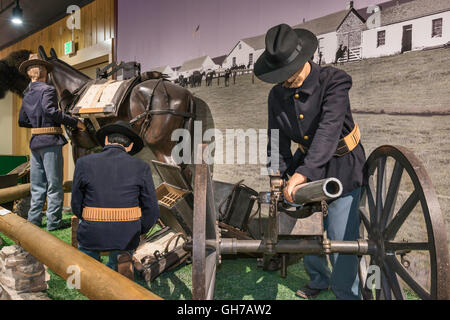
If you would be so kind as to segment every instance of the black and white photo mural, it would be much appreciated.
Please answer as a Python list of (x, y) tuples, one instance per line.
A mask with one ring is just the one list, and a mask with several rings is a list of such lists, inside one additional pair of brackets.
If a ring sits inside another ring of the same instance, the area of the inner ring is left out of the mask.
[[(198, 101), (210, 107), (215, 133), (200, 132), (200, 142), (215, 143), (214, 164), (214, 179), (233, 184), (243, 180), (246, 185), (258, 191), (269, 190), (269, 182), (266, 167), (267, 156), (268, 96), (275, 84), (263, 82), (254, 74), (255, 64), (266, 49), (266, 32), (278, 24), (286, 24), (295, 29), (307, 29), (317, 37), (318, 47), (309, 61), (322, 70), (342, 70), (352, 78), (349, 94), (353, 120), (359, 125), (366, 158), (383, 145), (403, 146), (413, 153), (426, 169), (436, 193), (437, 202), (444, 219), (446, 233), (450, 234), (450, 55), (450, 0), (278, 0), (118, 0), (117, 61), (136, 61), (141, 63), (142, 71), (156, 70), (166, 74), (169, 80), (188, 89)], [(407, 218), (408, 224), (399, 230), (396, 240), (423, 243), (432, 239), (427, 238), (425, 210), (418, 204)], [(432, 286), (432, 275), (426, 272), (431, 253), (423, 253), (398, 257), (424, 288)], [(406, 174), (395, 196), (398, 200), (397, 211), (409, 200), (416, 184)], [(390, 178), (396, 163), (387, 161), (385, 175)], [(298, 137), (306, 141), (314, 138), (305, 133)], [(305, 115), (292, 113), (296, 119), (304, 120)], [(291, 143), (293, 154), (299, 147), (297, 143)], [(301, 95), (295, 99), (303, 103)]]

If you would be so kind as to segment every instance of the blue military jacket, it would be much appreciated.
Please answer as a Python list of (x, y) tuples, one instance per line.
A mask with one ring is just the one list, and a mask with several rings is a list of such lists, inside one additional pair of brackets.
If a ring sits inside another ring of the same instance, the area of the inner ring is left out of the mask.
[[(77, 160), (74, 176), (72, 191), (72, 209), (74, 214), (81, 219), (78, 229), (77, 238), (80, 246), (86, 249), (96, 251), (125, 250), (135, 250), (139, 244), (140, 235), (147, 233), (157, 220), (160, 214), (150, 167), (145, 162), (129, 155), (121, 145), (108, 145), (99, 153), (85, 156)], [(82, 219), (83, 207), (106, 208), (127, 208), (140, 207), (142, 212), (142, 218), (136, 221), (108, 222), (87, 221)]]
[[(43, 82), (35, 81), (37, 82), (31, 82), (23, 99), (22, 105), (19, 116), (19, 126), (23, 127), (32, 128), (59, 127), (63, 124), (74, 129), (77, 127), (77, 119), (66, 114), (58, 108), (57, 95), (55, 88)], [(37, 135), (31, 137), (30, 144), (30, 149), (35, 150), (40, 148), (58, 145), (64, 145), (68, 143), (65, 137), (61, 135)]]
[[(272, 157), (276, 157), (279, 162), (279, 171), (286, 178), (296, 172), (302, 174), (311, 181), (332, 177), (338, 178), (343, 184), (343, 194), (347, 194), (362, 185), (363, 173), (363, 168), (365, 161), (365, 152), (361, 143), (351, 152), (341, 157), (335, 155), (339, 140), (348, 135), (355, 127), (350, 107), (349, 92), (352, 86), (352, 78), (345, 72), (339, 69), (331, 67), (322, 67), (310, 61), (311, 71), (300, 88), (292, 89), (286, 88), (279, 84), (272, 88), (268, 100), (269, 142), (268, 146), (269, 166)], [(279, 141), (273, 140), (279, 144), (279, 153), (271, 155), (272, 146), (271, 133), (273, 129), (278, 129), (279, 135)], [(301, 144), (309, 149), (305, 155), (299, 149), (293, 156), (291, 151), (291, 141)]]

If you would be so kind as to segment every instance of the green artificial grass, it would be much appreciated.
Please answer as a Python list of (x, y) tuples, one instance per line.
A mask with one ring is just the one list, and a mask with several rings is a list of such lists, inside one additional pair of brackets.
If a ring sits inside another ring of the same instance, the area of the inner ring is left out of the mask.
[[(304, 300), (294, 295), (296, 290), (308, 282), (308, 277), (304, 268), (302, 261), (288, 267), (288, 274), (286, 278), (281, 278), (279, 271), (273, 272), (263, 271), (262, 268), (258, 268), (256, 258), (241, 258), (231, 259), (223, 257), (222, 265), (217, 269), (214, 300)], [(183, 265), (172, 271), (163, 273), (151, 283), (146, 283), (142, 278), (136, 277), (136, 282), (163, 298), (171, 300), (187, 300), (192, 299), (192, 265)], [(47, 293), (52, 300), (88, 300), (85, 296), (75, 289), (67, 289), (66, 281), (48, 269), (50, 276)], [(68, 228), (49, 232), (70, 245), (71, 235), (70, 221), (73, 214), (63, 214), (63, 222)], [(330, 291), (320, 293), (316, 300), (334, 300), (336, 296)], [(13, 241), (0, 233), (4, 246), (13, 245)], [(418, 296), (406, 291), (408, 299), (417, 300)], [(148, 236), (160, 230), (158, 226), (149, 231)], [(102, 262), (107, 263), (108, 257), (102, 257)], [(42, 229), (46, 228), (46, 221), (44, 217)]]
[[(221, 300), (304, 300), (295, 296), (296, 290), (308, 282), (308, 278), (302, 263), (295, 264), (289, 267), (287, 278), (280, 278), (280, 271), (274, 272), (267, 272), (257, 267), (257, 263), (255, 258), (241, 258), (237, 259), (224, 259), (221, 266), (217, 270), (214, 299)], [(161, 275), (147, 286), (151, 291), (165, 299), (171, 299), (179, 300), (192, 298), (191, 287), (192, 289), (192, 265), (188, 265), (177, 269), (171, 272), (167, 272)], [(316, 299), (319, 300), (334, 300), (336, 296), (330, 291), (321, 293)]]

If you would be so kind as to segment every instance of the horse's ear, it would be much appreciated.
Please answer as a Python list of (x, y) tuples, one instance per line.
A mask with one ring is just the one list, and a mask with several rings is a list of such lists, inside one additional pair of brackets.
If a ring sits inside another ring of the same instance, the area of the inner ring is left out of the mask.
[(56, 52), (54, 48), (52, 48), (51, 47), (50, 52), (51, 57), (57, 59), (58, 58)]
[(46, 56), (45, 48), (44, 50), (43, 46), (39, 46), (38, 50), (39, 54), (41, 57), (43, 59), (47, 61), (48, 59), (47, 54)]

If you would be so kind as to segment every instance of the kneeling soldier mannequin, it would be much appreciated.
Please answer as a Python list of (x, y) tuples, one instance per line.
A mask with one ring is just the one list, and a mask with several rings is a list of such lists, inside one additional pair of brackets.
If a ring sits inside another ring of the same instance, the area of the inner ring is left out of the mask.
[[(256, 63), (254, 69), (255, 75), (263, 81), (276, 84), (270, 92), (268, 100), (269, 137), (268, 154), (269, 160), (278, 159), (279, 163), (279, 170), (284, 179), (288, 180), (284, 193), (285, 200), (292, 202), (292, 195), (304, 183), (332, 177), (338, 178), (343, 184), (343, 196), (329, 203), (328, 215), (324, 219), (324, 227), (330, 240), (353, 241), (359, 239), (359, 218), (358, 213), (365, 155), (364, 147), (359, 143), (360, 135), (358, 126), (354, 123), (350, 107), (349, 92), (352, 85), (352, 78), (344, 71), (331, 67), (322, 67), (310, 61), (317, 49), (318, 41), (314, 34), (304, 29), (291, 29), (286, 23), (270, 29), (266, 36), (266, 49)], [(304, 298), (314, 297), (330, 287), (338, 299), (360, 299), (358, 272), (358, 257), (350, 255), (336, 254), (330, 256), (333, 272), (329, 270), (326, 256), (304, 256), (304, 264), (310, 279), (309, 284), (297, 291), (297, 295)], [(271, 130), (279, 130), (279, 140), (274, 139), (273, 143), (278, 145), (279, 154), (271, 154)], [(299, 145), (296, 154), (291, 154), (291, 141)]]
[(131, 263), (132, 252), (138, 247), (141, 235), (146, 234), (158, 219), (160, 214), (153, 181), (150, 166), (141, 160), (131, 157), (143, 148), (143, 141), (132, 129), (130, 125), (122, 121), (118, 121), (114, 124), (108, 125), (100, 129), (97, 133), (97, 139), (105, 144), (103, 152), (82, 157), (77, 161), (74, 175), (72, 193), (72, 209), (74, 214), (81, 219), (77, 233), (77, 239), (81, 251), (100, 261), (100, 252), (110, 252), (107, 266), (117, 271), (117, 262), (126, 262), (123, 274), (133, 279)]
[(62, 227), (61, 222), (64, 195), (63, 188), (63, 162), (62, 147), (68, 142), (63, 135), (62, 125), (75, 129), (85, 129), (84, 124), (77, 119), (66, 114), (58, 108), (56, 89), (46, 83), (48, 73), (52, 72), (53, 66), (49, 62), (39, 59), (37, 54), (31, 54), (29, 59), (20, 65), (19, 71), (27, 74), (31, 81), (25, 94), (19, 116), (19, 127), (32, 128), (32, 137), (30, 141), (31, 157), (30, 163), (31, 205), (28, 215), (28, 221), (40, 227), (42, 222), (41, 213), (47, 196), (47, 230), (52, 231)]

